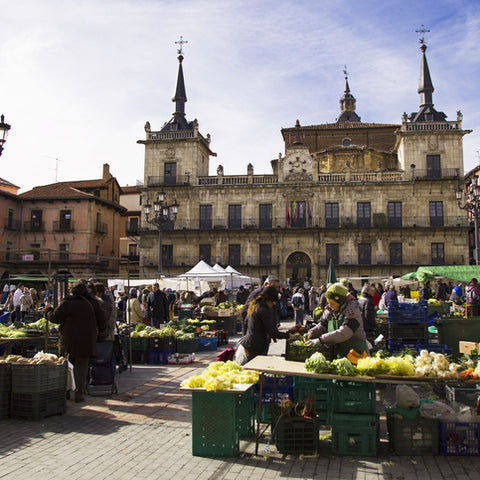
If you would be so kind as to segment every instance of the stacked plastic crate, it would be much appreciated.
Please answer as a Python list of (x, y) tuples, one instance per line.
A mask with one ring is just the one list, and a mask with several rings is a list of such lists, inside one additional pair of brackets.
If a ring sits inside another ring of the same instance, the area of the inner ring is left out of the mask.
[(409, 303), (400, 303), (396, 301), (392, 301), (388, 308), (388, 350), (392, 353), (398, 353), (403, 351), (406, 347), (416, 351), (417, 345), (428, 345), (428, 306), (426, 301), (420, 302), (415, 304)]
[(66, 361), (59, 365), (35, 364), (26, 364), (14, 363), (11, 365), (12, 371), (11, 416), (14, 418), (20, 418), (32, 420), (39, 420), (52, 415), (65, 413), (66, 407), (67, 363)]
[(335, 454), (376, 456), (379, 437), (379, 423), (376, 411), (376, 392), (374, 383), (334, 380), (332, 386), (332, 399), (333, 411), (331, 415), (332, 435), (332, 452)]
[(158, 364), (162, 365), (168, 363), (168, 356), (175, 353), (174, 341), (174, 337), (148, 337), (147, 362), (149, 364)]
[(11, 363), (0, 363), (0, 419), (4, 419), (9, 417), (10, 411), (11, 382)]

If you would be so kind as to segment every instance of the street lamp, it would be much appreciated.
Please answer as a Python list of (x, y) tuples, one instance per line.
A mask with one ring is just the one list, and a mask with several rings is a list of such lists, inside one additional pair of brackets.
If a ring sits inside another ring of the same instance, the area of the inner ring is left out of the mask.
[(159, 235), (158, 269), (158, 277), (160, 280), (162, 273), (162, 231), (165, 225), (176, 220), (179, 206), (175, 199), (173, 204), (169, 205), (165, 203), (166, 194), (162, 191), (159, 191), (153, 203), (153, 217), (149, 218), (151, 212), (152, 206), (149, 201), (147, 196), (147, 203), (144, 207), (144, 210), (147, 222), (153, 225), (158, 229)]
[(11, 127), (10, 125), (4, 122), (4, 116), (3, 113), (0, 117), (0, 157), (3, 151), (3, 145), (5, 144), (8, 134), (9, 131)]
[(476, 265), (479, 265), (479, 253), (478, 230), (478, 226), (480, 219), (480, 188), (478, 176), (474, 175), (471, 179), (470, 183), (466, 185), (467, 191), (467, 202), (462, 207), (461, 203), (462, 195), (462, 191), (459, 187), (455, 192), (459, 208), (463, 209), (470, 213), (470, 218), (473, 217), (474, 223), (475, 260)]

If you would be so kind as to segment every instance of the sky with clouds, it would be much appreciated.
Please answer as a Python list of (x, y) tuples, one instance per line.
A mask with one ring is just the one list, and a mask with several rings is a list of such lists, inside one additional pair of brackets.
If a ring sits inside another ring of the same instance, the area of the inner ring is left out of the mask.
[(480, 76), (480, 9), (478, 0), (224, 0), (215, 3), (210, 0), (18, 0), (0, 0), (1, 23), (0, 38), (0, 111), (12, 127), (0, 161), (0, 177), (20, 186), (20, 193), (37, 186), (62, 181), (100, 178), (104, 162), (123, 187), (143, 179), (144, 147), (136, 141), (145, 138), (144, 125), (148, 119), (154, 132), (171, 118), (178, 66), (176, 41), (182, 36), (186, 40), (183, 65), (187, 95), (186, 114), (188, 120), (198, 119), (201, 134), (212, 136), (211, 148), (218, 156), (210, 159), (210, 174), (221, 164), (226, 175), (246, 174), (248, 162), (253, 164), (255, 173), (271, 173), (270, 160), (285, 152), (280, 129), (293, 126), (297, 118), (303, 126), (334, 122), (339, 113), (339, 101), (344, 89), (343, 68), (347, 65), (351, 90), (357, 100), (357, 111), (363, 122), (400, 123), (402, 113), (418, 111), (418, 85), (421, 55), (417, 30), (425, 24), (428, 62), (435, 90), (433, 97), (436, 110), (445, 112), (448, 120), (455, 120), (457, 109), (463, 112), (463, 128), (474, 131), (464, 137), (464, 164), (466, 172), (480, 163), (480, 117), (478, 80)]

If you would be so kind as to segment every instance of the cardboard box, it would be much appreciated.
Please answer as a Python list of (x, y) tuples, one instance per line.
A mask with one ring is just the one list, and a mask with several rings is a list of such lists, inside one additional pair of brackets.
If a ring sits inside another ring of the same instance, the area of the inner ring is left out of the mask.
[(479, 343), (464, 341), (460, 341), (459, 344), (459, 352), (468, 354), (473, 350), (477, 350), (477, 352), (480, 351), (480, 345)]

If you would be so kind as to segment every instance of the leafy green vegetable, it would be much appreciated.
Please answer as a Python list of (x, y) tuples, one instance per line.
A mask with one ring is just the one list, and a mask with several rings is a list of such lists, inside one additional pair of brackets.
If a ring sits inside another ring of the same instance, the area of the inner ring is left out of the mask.
[(332, 365), (333, 365), (335, 369), (335, 373), (336, 373), (343, 376), (352, 376), (356, 375), (356, 370), (353, 364), (346, 358), (339, 358), (341, 359), (336, 359), (332, 361)]

